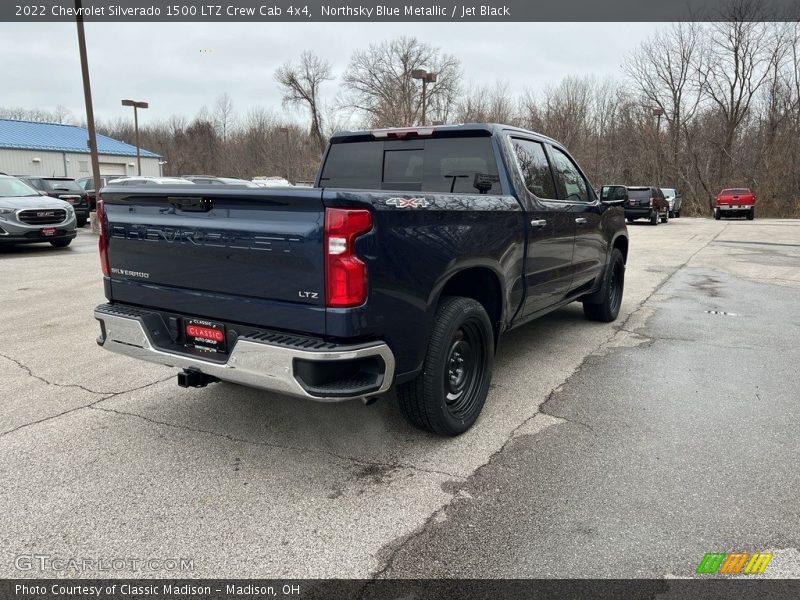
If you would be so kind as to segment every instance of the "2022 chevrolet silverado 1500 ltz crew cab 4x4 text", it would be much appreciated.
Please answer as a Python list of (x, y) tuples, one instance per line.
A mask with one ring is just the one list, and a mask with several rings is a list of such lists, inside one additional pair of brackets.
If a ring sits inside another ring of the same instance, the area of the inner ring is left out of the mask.
[(628, 245), (622, 201), (612, 194), (602, 202), (566, 150), (554, 140), (527, 131), (501, 125), (476, 124), (342, 133), (332, 136), (314, 188), (244, 189), (205, 186), (106, 188), (98, 205), (101, 259), (108, 302), (94, 311), (102, 329), (97, 343), (109, 350), (182, 369), (179, 384), (200, 387), (218, 379), (322, 401), (375, 397), (395, 385), (401, 410), (414, 425), (448, 436), (464, 432), (475, 422), (487, 397), (494, 354), (501, 333), (573, 301), (582, 301), (588, 319), (613, 322), (620, 310)]

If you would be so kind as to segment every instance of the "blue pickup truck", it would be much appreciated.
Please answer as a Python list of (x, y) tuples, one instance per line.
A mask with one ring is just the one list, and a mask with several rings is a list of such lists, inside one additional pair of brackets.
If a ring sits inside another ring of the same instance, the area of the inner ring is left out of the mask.
[(628, 240), (623, 208), (613, 187), (603, 188), (601, 200), (567, 150), (554, 140), (525, 130), (494, 123), (339, 133), (330, 140), (314, 188), (242, 189), (198, 186), (175, 188), (103, 188), (97, 212), (101, 226), (100, 251), (107, 302), (94, 310), (101, 330), (97, 343), (108, 350), (181, 369), (177, 383), (188, 388), (226, 381), (319, 401), (370, 400), (395, 387), (400, 409), (413, 425), (444, 435), (460, 435), (476, 421), (487, 398), (494, 355), (502, 333), (574, 301), (581, 301), (588, 319), (609, 322), (617, 317), (622, 299)]

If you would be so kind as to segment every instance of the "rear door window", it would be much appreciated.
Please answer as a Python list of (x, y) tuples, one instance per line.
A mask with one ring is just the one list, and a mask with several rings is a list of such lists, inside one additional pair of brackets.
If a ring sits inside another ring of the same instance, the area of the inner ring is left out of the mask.
[(501, 194), (501, 188), (491, 137), (441, 138), (355, 142), (332, 144), (319, 181), (323, 187), (363, 189), (423, 191), (436, 193), (487, 194)]
[(592, 198), (588, 190), (588, 185), (577, 167), (569, 157), (557, 148), (550, 146), (557, 189), (560, 199), (570, 201), (589, 202)]
[(552, 171), (542, 144), (531, 140), (514, 138), (512, 142), (517, 163), (524, 180), (526, 188), (538, 198), (549, 199), (557, 199), (558, 197)]

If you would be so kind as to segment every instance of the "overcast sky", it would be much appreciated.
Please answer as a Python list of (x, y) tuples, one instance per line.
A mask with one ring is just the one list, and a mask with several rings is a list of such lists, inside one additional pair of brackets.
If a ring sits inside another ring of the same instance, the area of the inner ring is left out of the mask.
[[(492, 83), (498, 80), (508, 81), (513, 92), (542, 89), (568, 75), (618, 76), (625, 55), (663, 24), (623, 23), (501, 23), (497, 24), (435, 23), (418, 24), (320, 23), (142, 24), (88, 23), (86, 29), (96, 119), (106, 120), (131, 114), (119, 104), (122, 97), (149, 101), (151, 107), (141, 119), (157, 119), (180, 113), (192, 118), (204, 105), (211, 107), (222, 92), (229, 93), (239, 114), (258, 104), (280, 111), (280, 93), (272, 77), (277, 66), (308, 49), (329, 60), (337, 77), (344, 71), (353, 50), (402, 35), (414, 36), (460, 58), (466, 83)], [(0, 26), (0, 55), (3, 59), (0, 105), (51, 110), (63, 104), (81, 121), (84, 114), (76, 31), (74, 23), (11, 24), (3, 22)], [(334, 80), (322, 91), (332, 100), (339, 88)]]

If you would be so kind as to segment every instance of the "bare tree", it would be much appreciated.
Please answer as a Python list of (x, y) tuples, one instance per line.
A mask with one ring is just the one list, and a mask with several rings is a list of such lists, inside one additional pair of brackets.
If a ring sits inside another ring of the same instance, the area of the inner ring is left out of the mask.
[(311, 118), (311, 136), (316, 139), (320, 154), (324, 150), (326, 142), (323, 131), (320, 101), (320, 87), (325, 82), (333, 79), (330, 63), (307, 51), (301, 54), (299, 65), (288, 62), (276, 70), (274, 77), (276, 81), (282, 89), (284, 105), (299, 105), (304, 104), (308, 107)]
[[(703, 61), (700, 44), (702, 37), (701, 25), (694, 23), (678, 23), (644, 41), (636, 52), (625, 61), (623, 69), (640, 92), (644, 103), (648, 106), (661, 111), (666, 124), (670, 150), (668, 155), (669, 169), (669, 184), (677, 186), (686, 180), (687, 173), (680, 158), (684, 124), (692, 119), (700, 103), (701, 80), (696, 79), (704, 74)], [(660, 132), (656, 142), (660, 144)]]
[(770, 34), (774, 24), (761, 22), (763, 5), (752, 0), (734, 0), (723, 17), (725, 21), (711, 24), (708, 33), (708, 44), (703, 55), (704, 60), (696, 69), (702, 73), (702, 91), (719, 113), (722, 119), (723, 132), (717, 144), (719, 155), (718, 173), (720, 181), (728, 181), (732, 175), (734, 145), (741, 125), (745, 122), (757, 93), (769, 78), (772, 64), (782, 61), (788, 49), (783, 40)]
[(485, 85), (473, 87), (460, 95), (455, 110), (455, 117), (458, 122), (487, 122), (513, 124), (517, 121), (516, 106), (513, 97), (509, 92), (509, 83), (498, 81), (493, 86)]
[(580, 78), (567, 76), (556, 85), (547, 87), (544, 92), (542, 122), (542, 132), (557, 139), (569, 147), (576, 147), (584, 142), (590, 127), (592, 103), (592, 92), (594, 81), (590, 78)]
[(213, 114), (213, 119), (223, 143), (227, 141), (229, 129), (232, 127), (235, 118), (234, 113), (234, 104), (230, 95), (226, 92), (217, 97)]
[(368, 49), (354, 52), (346, 74), (343, 79), (343, 85), (347, 93), (346, 102), (366, 116), (369, 126), (377, 127), (414, 125), (421, 120), (422, 100), (422, 87), (419, 81), (412, 78), (412, 71), (416, 69), (426, 69), (437, 74), (437, 81), (428, 84), (426, 88), (428, 121), (448, 122), (457, 98), (461, 68), (460, 63), (455, 57), (443, 53), (438, 49), (413, 37), (402, 37), (391, 41), (370, 45)]

